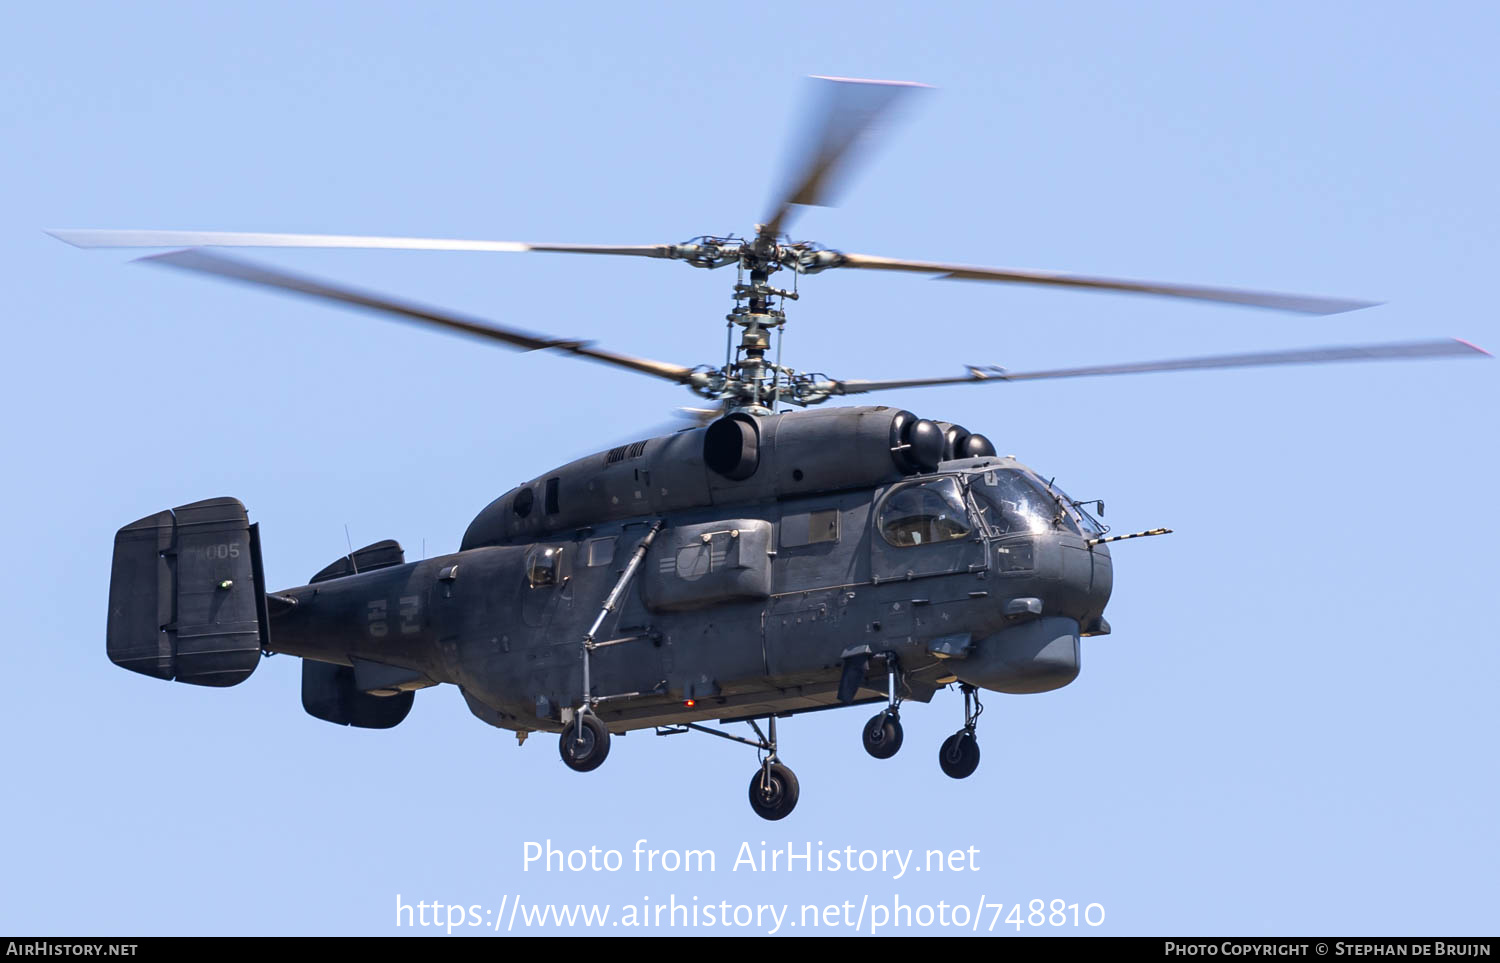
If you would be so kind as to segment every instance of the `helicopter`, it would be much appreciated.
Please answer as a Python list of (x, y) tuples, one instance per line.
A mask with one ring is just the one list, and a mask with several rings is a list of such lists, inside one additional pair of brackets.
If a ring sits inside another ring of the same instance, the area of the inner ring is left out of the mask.
[[(938, 748), (940, 771), (961, 780), (978, 769), (980, 691), (1020, 694), (1057, 690), (1079, 675), (1081, 639), (1111, 634), (1104, 612), (1113, 589), (1111, 543), (1171, 533), (1161, 528), (1111, 536), (1101, 500), (1076, 501), (1050, 479), (963, 426), (886, 404), (819, 408), (835, 398), (930, 386), (1327, 362), (1488, 357), (1472, 343), (1454, 339), (1274, 351), (1034, 371), (969, 366), (961, 375), (890, 380), (839, 379), (783, 365), (780, 344), (801, 277), (842, 268), (1163, 296), (1323, 315), (1372, 306), (1368, 301), (898, 259), (845, 252), (786, 233), (800, 209), (828, 204), (876, 132), (925, 85), (831, 77), (812, 80), (824, 100), (769, 214), (747, 237), (700, 235), (682, 243), (621, 246), (443, 239), (158, 230), (49, 230), (74, 246), (173, 248), (142, 261), (314, 298), (527, 351), (558, 351), (680, 385), (711, 404), (688, 410), (693, 425), (582, 457), (503, 493), (474, 517), (455, 552), (411, 562), (393, 539), (350, 550), (297, 587), (273, 590), (267, 586), (258, 527), (237, 498), (217, 497), (150, 514), (120, 529), (114, 539), (105, 652), (117, 666), (155, 678), (205, 686), (236, 686), (273, 653), (302, 658), (301, 703), (310, 716), (338, 725), (385, 730), (403, 722), (421, 689), (453, 683), (477, 718), (518, 736), (555, 732), (563, 764), (582, 773), (600, 767), (615, 735), (648, 728), (663, 736), (702, 733), (752, 746), (759, 757), (747, 790), (752, 811), (770, 821), (787, 817), (799, 802), (799, 781), (780, 756), (777, 719), (850, 705), (879, 706), (860, 734), (867, 753), (887, 760), (903, 747), (902, 706), (956, 685), (963, 698), (963, 725)], [(678, 260), (700, 269), (737, 269), (723, 363), (693, 367), (648, 359), (397, 299), (219, 254), (216, 247), (345, 248), (592, 254)], [(771, 284), (783, 270), (794, 282), (790, 289)], [(745, 722), (753, 737), (722, 728)]]

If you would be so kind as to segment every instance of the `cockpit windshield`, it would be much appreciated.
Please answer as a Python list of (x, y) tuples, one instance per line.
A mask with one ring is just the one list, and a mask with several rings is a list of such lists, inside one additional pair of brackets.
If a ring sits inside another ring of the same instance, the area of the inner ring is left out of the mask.
[(997, 469), (977, 477), (971, 489), (983, 521), (992, 535), (1037, 534), (1058, 530), (1092, 536), (1098, 534), (1098, 527), (1085, 515), (1077, 511), (1066, 494), (1026, 472), (1015, 469)]
[[(968, 476), (966, 487), (952, 476), (898, 486), (891, 490), (880, 506), (877, 525), (886, 542), (898, 547), (920, 546), (966, 538), (981, 524), (991, 537), (1065, 532), (1090, 538), (1103, 534), (1103, 529), (1091, 517), (1077, 509), (1065, 493), (1024, 469), (997, 469)], [(967, 487), (978, 518), (971, 518), (962, 488)]]

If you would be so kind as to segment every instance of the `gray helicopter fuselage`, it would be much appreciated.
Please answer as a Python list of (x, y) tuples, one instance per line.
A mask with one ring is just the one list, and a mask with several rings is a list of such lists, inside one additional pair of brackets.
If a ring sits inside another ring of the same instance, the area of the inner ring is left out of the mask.
[[(389, 728), (404, 721), (420, 688), (456, 684), (479, 719), (515, 732), (558, 731), (561, 761), (576, 772), (593, 771), (609, 753), (611, 733), (655, 726), (662, 735), (701, 730), (754, 745), (761, 757), (747, 792), (754, 812), (771, 821), (793, 812), (800, 786), (778, 753), (777, 717), (860, 702), (886, 703), (863, 727), (862, 746), (874, 758), (889, 759), (902, 747), (901, 705), (958, 682), (964, 725), (939, 746), (938, 765), (949, 778), (967, 779), (979, 765), (979, 690), (1039, 693), (1069, 684), (1080, 671), (1080, 638), (1109, 633), (1103, 614), (1113, 586), (1108, 541), (1169, 533), (1164, 527), (1111, 538), (1082, 506), (979, 435), (893, 407), (814, 408), (833, 399), (921, 387), (1261, 366), (1488, 356), (1469, 342), (1450, 340), (1290, 349), (1030, 370), (970, 366), (961, 376), (840, 379), (781, 364), (781, 338), (801, 281), (829, 270), (902, 272), (945, 279), (1125, 292), (1320, 314), (1367, 308), (1368, 301), (894, 258), (840, 250), (787, 233), (801, 209), (830, 203), (860, 150), (920, 83), (817, 77), (822, 105), (765, 217), (749, 236), (701, 235), (679, 244), (618, 245), (208, 231), (62, 230), (53, 235), (83, 247), (182, 247), (142, 261), (309, 298), (521, 350), (563, 353), (686, 388), (721, 412), (711, 424), (614, 448), (564, 465), (500, 496), (474, 518), (456, 553), (409, 564), (394, 540), (354, 549), (296, 588), (267, 592), (259, 529), (235, 497), (213, 497), (142, 517), (115, 533), (105, 650), (115, 665), (159, 679), (221, 688), (245, 681), (268, 652), (301, 656), (303, 708), (318, 720), (363, 728)], [(735, 268), (724, 364), (687, 366), (512, 326), (219, 254), (217, 247), (344, 248), (563, 253), (672, 259), (702, 269)], [(701, 722), (748, 721), (757, 738), (739, 738)]]
[[(1101, 614), (1111, 592), (1111, 558), (1088, 517), (1015, 459), (991, 454), (946, 459), (903, 456), (913, 416), (892, 408), (866, 407), (737, 418), (599, 453), (550, 472), (501, 496), (474, 519), (458, 553), (320, 580), (273, 595), (268, 649), (343, 668), (343, 686), (353, 692), (393, 697), (443, 681), (460, 686), (472, 711), (487, 723), (517, 731), (560, 730), (584, 699), (584, 640), (639, 544), (659, 522), (659, 531), (617, 607), (604, 621), (588, 659), (596, 714), (613, 731), (715, 719), (763, 717), (886, 698), (888, 671), (896, 671), (903, 697), (927, 702), (937, 687), (955, 680), (1006, 693), (1042, 692), (1068, 684), (1079, 671), (1079, 637), (1109, 632)], [(943, 424), (947, 454), (964, 454), (966, 432)]]

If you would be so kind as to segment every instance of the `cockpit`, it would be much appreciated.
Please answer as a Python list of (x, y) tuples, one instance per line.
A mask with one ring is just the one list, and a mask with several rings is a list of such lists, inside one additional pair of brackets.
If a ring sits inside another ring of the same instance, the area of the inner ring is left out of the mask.
[(1021, 468), (996, 468), (963, 476), (948, 476), (898, 486), (887, 495), (879, 510), (878, 527), (884, 539), (895, 547), (911, 547), (968, 538), (976, 529), (992, 537), (1031, 535), (1062, 531), (1092, 539), (1104, 533), (1104, 528), (1064, 492)]
[(887, 495), (881, 506), (878, 524), (883, 537), (891, 544), (898, 547), (908, 547), (962, 539), (971, 533), (970, 514), (957, 478), (948, 476), (928, 481), (900, 486)]
[(984, 473), (970, 476), (970, 490), (982, 522), (991, 535), (1036, 534), (1060, 530), (1093, 538), (1103, 533), (1104, 528), (1060, 489), (1029, 472), (1018, 469), (995, 469)]

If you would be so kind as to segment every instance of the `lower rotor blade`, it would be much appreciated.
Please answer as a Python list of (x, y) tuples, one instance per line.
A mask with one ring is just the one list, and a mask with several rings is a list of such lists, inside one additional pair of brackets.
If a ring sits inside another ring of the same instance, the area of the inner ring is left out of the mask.
[(45, 232), (63, 241), (84, 248), (115, 247), (275, 247), (497, 252), (522, 252), (535, 251), (636, 256), (659, 258), (672, 258), (672, 245), (646, 245), (618, 246), (427, 238), (274, 233), (154, 230), (58, 229)]
[(970, 368), (967, 375), (942, 378), (877, 381), (857, 380), (833, 382), (832, 394), (855, 394), (899, 388), (986, 382), (1004, 382), (1109, 375), (1165, 372), (1170, 371), (1324, 363), (1346, 361), (1415, 360), (1438, 358), (1490, 357), (1490, 353), (1462, 339), (1439, 340), (1309, 349), (1297, 349), (1026, 372), (1011, 372), (997, 368)]
[(839, 253), (839, 260), (832, 266), (908, 272), (934, 275), (939, 279), (969, 280), (1037, 284), (1203, 300), (1319, 315), (1338, 313), (1374, 306), (1380, 302), (1179, 284), (1175, 283), (1093, 277), (1023, 269), (977, 267), (887, 258), (867, 255)]
[(553, 338), (549, 336), (496, 325), (489, 322), (356, 290), (197, 249), (187, 249), (139, 259), (144, 263), (158, 264), (286, 291), (375, 311), (403, 320), (439, 327), (501, 343), (527, 351), (549, 349), (565, 351), (600, 362), (684, 384), (688, 383), (692, 368), (613, 353), (594, 348), (583, 342)]

